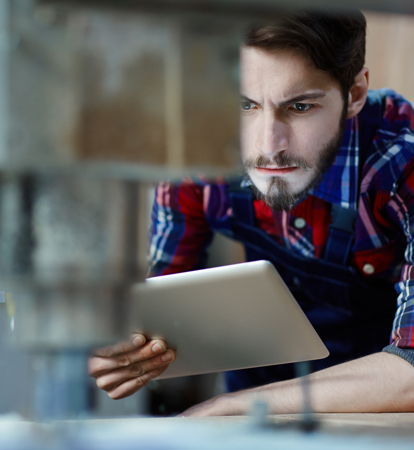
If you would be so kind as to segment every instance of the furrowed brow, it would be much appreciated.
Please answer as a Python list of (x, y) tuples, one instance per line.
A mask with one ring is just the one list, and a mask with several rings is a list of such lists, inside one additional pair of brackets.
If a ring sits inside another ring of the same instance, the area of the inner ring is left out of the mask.
[(305, 94), (302, 94), (291, 98), (278, 104), (279, 107), (283, 107), (288, 106), (295, 103), (302, 102), (308, 100), (312, 100), (325, 97), (327, 93), (320, 91), (322, 92), (317, 92)]
[(243, 101), (249, 102), (252, 103), (257, 104), (259, 103), (243, 95), (240, 95), (240, 100)]

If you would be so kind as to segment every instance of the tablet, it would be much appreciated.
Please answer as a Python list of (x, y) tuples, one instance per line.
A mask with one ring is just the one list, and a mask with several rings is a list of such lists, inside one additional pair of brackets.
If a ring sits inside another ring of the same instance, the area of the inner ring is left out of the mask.
[(329, 352), (272, 264), (267, 261), (256, 261), (152, 278), (132, 286), (129, 329), (143, 333), (149, 339), (161, 339), (176, 351), (176, 359), (159, 378), (168, 378), (287, 363), (325, 358)]

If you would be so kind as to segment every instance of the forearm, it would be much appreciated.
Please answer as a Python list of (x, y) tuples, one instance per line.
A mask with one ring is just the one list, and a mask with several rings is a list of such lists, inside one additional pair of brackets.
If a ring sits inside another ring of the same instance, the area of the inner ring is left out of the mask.
[[(414, 367), (399, 357), (382, 352), (374, 354), (317, 372), (311, 375), (310, 380), (312, 406), (316, 412), (381, 412), (414, 411)], [(286, 382), (286, 386), (277, 387), (274, 383), (270, 402), (272, 412), (280, 412), (277, 404), (280, 397), (284, 396), (283, 389), (291, 399), (291, 409), (283, 412), (299, 412), (302, 402), (302, 396), (298, 379)]]
[[(320, 371), (310, 375), (310, 385), (312, 406), (315, 412), (395, 412), (414, 411), (414, 367), (407, 362), (397, 356), (382, 352), (352, 361)], [(192, 415), (234, 415), (245, 414), (250, 409), (252, 402), (259, 399), (267, 401), (271, 414), (301, 412), (303, 405), (303, 393), (300, 379), (293, 379), (227, 395), (214, 399), (204, 406), (196, 407), (188, 412)]]

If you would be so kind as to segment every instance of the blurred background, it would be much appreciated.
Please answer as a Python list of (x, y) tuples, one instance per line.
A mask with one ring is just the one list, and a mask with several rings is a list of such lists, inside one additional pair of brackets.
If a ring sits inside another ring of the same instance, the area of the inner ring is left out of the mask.
[[(89, 348), (128, 334), (129, 330), (119, 330), (120, 324), (105, 321), (119, 305), (115, 300), (124, 294), (122, 285), (144, 277), (149, 220), (154, 186), (158, 180), (200, 170), (214, 173), (237, 168), (237, 119), (229, 112), (237, 102), (237, 41), (240, 29), (238, 23), (229, 31), (220, 21), (196, 30), (187, 24), (174, 25), (151, 36), (147, 21), (143, 24), (145, 40), (129, 49), (117, 45), (125, 39), (140, 42), (134, 21), (126, 15), (119, 15), (110, 37), (106, 37), (105, 13), (88, 19), (88, 13), (66, 15), (49, 8), (30, 10), (29, 2), (16, 1), (10, 13), (10, 2), (0, 2), (0, 108), (8, 97), (12, 119), (8, 125), (0, 119), (0, 137), (6, 135), (8, 140), (0, 154), (0, 164), (9, 171), (0, 178), (0, 218), (10, 224), (0, 226), (1, 283), (10, 274), (10, 287), (18, 279), (27, 298), (24, 319), (17, 321), (16, 304), (8, 293), (14, 289), (0, 288), (0, 414), (14, 412), (33, 418), (34, 390), (42, 391), (46, 373), (53, 369), (49, 355), (56, 356), (68, 341), (77, 337), (77, 331), (66, 322), (52, 330), (49, 326), (59, 314), (71, 315), (67, 307), (53, 312), (45, 292), (59, 292), (63, 306), (75, 296), (81, 302), (85, 295), (83, 275), (87, 272), (88, 289), (97, 297), (96, 309), (79, 311), (85, 321), (98, 311), (103, 324), (80, 337), (88, 345), (78, 353), (80, 364), (84, 364)], [(389, 87), (414, 102), (414, 55), (411, 48), (414, 37), (414, 17), (408, 15), (366, 12), (368, 24), (366, 65), (370, 68), (370, 88)], [(223, 377), (219, 374), (155, 381), (130, 398), (114, 401), (95, 387), (93, 380), (87, 380), (88, 402), (97, 416), (110, 417), (144, 414), (159, 416), (174, 415), (194, 404), (223, 392)], [(244, 258), (242, 247), (221, 236), (215, 236), (207, 266), (211, 267), (241, 262)], [(211, 109), (217, 110), (217, 97), (221, 102), (221, 115), (216, 118), (218, 132), (203, 131), (203, 124), (212, 120)], [(121, 78), (116, 68), (119, 61), (132, 61), (130, 54), (142, 55), (141, 66), (131, 64)], [(151, 103), (138, 104), (131, 96), (143, 84), (148, 86)], [(14, 240), (29, 258), (13, 255), (5, 244)], [(58, 31), (63, 23), (84, 40), (68, 39)], [(104, 295), (95, 284), (103, 272), (109, 279)], [(133, 174), (129, 164), (137, 160), (149, 164)], [(211, 77), (212, 89), (222, 89), (213, 98), (205, 81)], [(26, 206), (17, 212), (14, 203), (37, 206), (35, 214)], [(32, 148), (31, 156), (23, 162), (18, 153)], [(61, 274), (70, 274), (71, 286), (62, 285)], [(88, 50), (80, 57), (67, 58), (66, 54), (77, 55), (81, 46)], [(82, 278), (74, 261), (85, 261)], [(99, 188), (93, 187), (82, 175), (98, 181)], [(58, 209), (61, 204), (72, 204), (69, 212)], [(17, 31), (5, 35), (11, 21)], [(31, 216), (30, 229), (23, 224), (27, 214)], [(215, 67), (226, 66), (226, 79)], [(80, 77), (85, 80), (81, 87), (71, 81)], [(189, 122), (192, 133), (184, 131), (183, 122)], [(200, 49), (221, 50), (207, 52), (203, 60)], [(9, 61), (9, 49), (16, 49), (15, 56)], [(37, 311), (43, 311), (44, 319), (38, 322)], [(152, 45), (152, 59), (144, 52)], [(76, 233), (76, 227), (82, 227), (82, 237)], [(124, 218), (120, 223), (113, 221), (114, 216)], [(3, 119), (10, 111), (2, 110), (0, 115)], [(86, 218), (72, 224), (73, 217)], [(73, 180), (73, 167), (80, 177)], [(19, 345), (13, 347), (9, 342), (17, 340)], [(35, 285), (38, 297), (31, 296)], [(221, 40), (213, 41), (210, 36), (219, 36)], [(104, 163), (109, 161), (112, 165), (110, 171)], [(202, 149), (194, 156), (194, 147)], [(55, 40), (59, 42), (60, 48), (54, 48)], [(81, 196), (83, 203), (74, 205)], [(191, 74), (191, 79), (185, 79), (185, 73)], [(61, 359), (67, 362), (68, 352)], [(107, 78), (99, 79), (105, 71)], [(11, 76), (11, 84), (4, 81)]]
[(370, 70), (370, 88), (375, 89), (386, 87), (394, 89), (412, 103), (414, 100), (414, 85), (411, 75), (414, 68), (414, 56), (409, 47), (414, 35), (414, 20), (413, 16), (387, 13), (380, 13), (364, 11), (368, 23), (367, 40), (367, 50), (366, 65)]

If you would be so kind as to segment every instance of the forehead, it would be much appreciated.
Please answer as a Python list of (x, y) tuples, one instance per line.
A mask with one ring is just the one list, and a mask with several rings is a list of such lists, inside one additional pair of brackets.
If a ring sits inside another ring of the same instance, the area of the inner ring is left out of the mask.
[(282, 101), (294, 96), (302, 94), (307, 91), (316, 89), (328, 92), (333, 89), (339, 91), (339, 83), (327, 73), (316, 68), (308, 58), (296, 52), (286, 50), (270, 52), (250, 47), (242, 47), (240, 57), (241, 83), (242, 94), (254, 100), (260, 101), (260, 97), (272, 95), (275, 101)]

